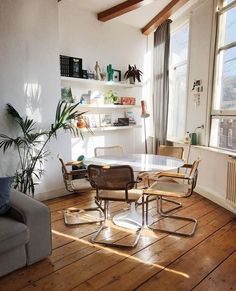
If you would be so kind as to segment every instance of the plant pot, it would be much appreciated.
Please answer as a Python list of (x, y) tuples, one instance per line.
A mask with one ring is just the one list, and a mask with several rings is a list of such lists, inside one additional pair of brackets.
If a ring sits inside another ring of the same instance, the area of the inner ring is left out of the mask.
[(131, 84), (135, 84), (135, 78), (133, 77), (129, 77), (129, 83)]

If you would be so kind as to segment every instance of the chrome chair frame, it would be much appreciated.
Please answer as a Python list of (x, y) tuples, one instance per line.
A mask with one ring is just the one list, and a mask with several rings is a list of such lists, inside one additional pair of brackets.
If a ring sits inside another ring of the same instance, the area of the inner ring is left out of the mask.
[[(94, 220), (87, 221), (83, 221), (83, 215), (90, 212), (98, 211), (99, 215), (104, 213), (101, 210), (101, 206), (95, 199), (95, 202), (97, 206), (95, 207), (91, 207), (83, 209), (72, 207), (68, 208), (63, 211), (64, 217), (64, 221), (66, 225), (79, 225), (96, 223), (104, 221), (104, 218), (94, 218)], [(72, 162), (64, 163), (64, 161), (59, 156), (59, 160), (61, 164), (63, 177), (64, 182), (66, 190), (72, 193), (76, 193), (79, 191), (72, 188), (71, 183), (73, 176), (83, 175), (84, 179), (87, 175), (87, 170), (85, 169), (74, 170), (68, 171), (66, 167), (69, 166), (75, 165), (79, 165), (82, 163), (80, 162)], [(74, 213), (77, 217), (81, 215), (81, 222), (79, 222), (79, 218), (78, 217), (78, 221), (70, 222), (70, 216), (73, 216)], [(88, 190), (92, 188), (86, 188), (83, 190)]]

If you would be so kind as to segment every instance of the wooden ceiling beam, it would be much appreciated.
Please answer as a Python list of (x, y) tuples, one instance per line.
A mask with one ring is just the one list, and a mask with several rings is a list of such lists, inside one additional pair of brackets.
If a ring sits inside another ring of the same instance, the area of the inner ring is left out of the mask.
[(141, 30), (143, 34), (147, 35), (154, 31), (157, 28), (166, 20), (172, 15), (180, 8), (189, 1), (187, 0), (173, 0), (160, 12), (144, 27)]
[(141, 7), (151, 3), (154, 0), (128, 0), (126, 1), (121, 3), (109, 9), (103, 11), (97, 14), (97, 19), (103, 22), (105, 22), (112, 19), (122, 15), (126, 13), (134, 10)]

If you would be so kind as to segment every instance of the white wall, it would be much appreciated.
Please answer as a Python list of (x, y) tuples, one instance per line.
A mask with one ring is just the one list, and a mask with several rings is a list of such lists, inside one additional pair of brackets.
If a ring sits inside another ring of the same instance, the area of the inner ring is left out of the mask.
[[(58, 58), (59, 53), (58, 44), (58, 12), (57, 1), (53, 0), (9, 0), (0, 2), (0, 86), (1, 90), (0, 107), (1, 120), (0, 121), (0, 132), (4, 132), (8, 134), (13, 133), (9, 121), (5, 116), (5, 104), (10, 103), (23, 115), (27, 114), (32, 116), (39, 121), (39, 128), (47, 128), (53, 122), (55, 109), (57, 103), (60, 95), (59, 63)], [(59, 137), (59, 141), (53, 141), (50, 145), (52, 152), (52, 156), (45, 164), (46, 174), (41, 183), (37, 188), (37, 192), (51, 191), (63, 187), (60, 170), (58, 162), (55, 158), (59, 145), (66, 151), (66, 141)], [(16, 160), (13, 155), (8, 152), (3, 156), (1, 150), (1, 161), (0, 165), (1, 175), (6, 175), (13, 174), (16, 168)], [(67, 143), (70, 145), (69, 138)]]
[[(98, 21), (95, 14), (72, 5), (71, 1), (61, 1), (59, 4), (59, 31), (60, 53), (69, 56), (79, 57), (83, 59), (83, 69), (94, 71), (95, 62), (98, 61), (101, 68), (102, 72), (106, 72), (106, 66), (111, 63), (114, 68), (122, 71), (122, 80), (125, 71), (127, 70), (129, 64), (136, 64), (142, 71), (144, 68), (144, 61), (146, 49), (146, 37), (142, 35), (139, 29), (114, 21), (110, 21), (105, 23)], [(97, 146), (105, 146), (117, 144), (122, 145), (126, 152), (134, 152), (139, 153), (144, 152), (144, 139), (142, 135), (142, 129), (137, 129), (133, 130), (110, 131), (105, 133), (96, 133), (92, 136), (86, 133), (84, 140), (73, 140), (73, 149), (72, 158), (76, 158), (78, 155), (83, 154), (87, 156), (93, 155), (93, 149)], [(110, 89), (114, 91), (120, 96), (135, 96), (137, 99), (137, 104), (140, 104), (140, 100), (147, 97), (143, 95), (142, 87), (138, 89), (102, 88), (96, 88), (95, 86), (76, 84), (67, 84), (63, 83), (62, 86), (72, 86), (72, 92), (76, 97), (78, 101), (82, 93), (86, 93), (89, 89), (93, 91), (98, 90), (104, 93)], [(142, 122), (139, 117), (140, 113), (140, 109), (134, 109), (134, 114), (137, 115), (137, 123), (141, 124)], [(119, 111), (120, 117), (123, 117), (123, 112)]]

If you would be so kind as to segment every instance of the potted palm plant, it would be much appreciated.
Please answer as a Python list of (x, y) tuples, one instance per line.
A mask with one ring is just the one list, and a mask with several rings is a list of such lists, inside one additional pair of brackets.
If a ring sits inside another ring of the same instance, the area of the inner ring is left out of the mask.
[(76, 108), (78, 104), (71, 104), (64, 101), (60, 101), (57, 106), (56, 111), (55, 120), (53, 124), (51, 124), (50, 129), (45, 131), (39, 130), (35, 121), (27, 117), (22, 117), (11, 104), (6, 104), (6, 111), (16, 126), (19, 131), (17, 137), (11, 137), (4, 134), (0, 134), (0, 147), (5, 152), (9, 149), (13, 148), (17, 152), (19, 163), (18, 167), (15, 172), (14, 188), (33, 197), (35, 192), (35, 185), (37, 185), (44, 172), (42, 165), (46, 158), (51, 153), (46, 150), (46, 146), (51, 139), (57, 137), (57, 133), (61, 128), (72, 133), (76, 136), (81, 135), (81, 131), (72, 122), (82, 116), (86, 112), (78, 112)]
[(135, 83), (135, 79), (136, 80), (139, 82), (141, 82), (142, 71), (137, 68), (136, 65), (132, 66), (129, 63), (128, 70), (125, 72), (124, 77), (127, 81), (129, 78), (130, 83), (133, 84)]

